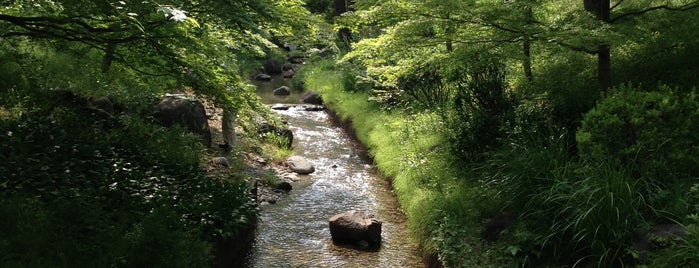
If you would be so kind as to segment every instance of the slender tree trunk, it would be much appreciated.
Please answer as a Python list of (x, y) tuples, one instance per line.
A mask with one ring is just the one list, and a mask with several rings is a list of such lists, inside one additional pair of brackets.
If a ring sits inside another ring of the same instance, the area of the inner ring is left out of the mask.
[(604, 93), (608, 91), (612, 85), (611, 64), (610, 45), (599, 45), (598, 48), (598, 81), (600, 89)]
[[(531, 40), (528, 36), (524, 36), (523, 45), (522, 49), (523, 49), (524, 60), (523, 61), (523, 67), (525, 76), (528, 82), (533, 82), (534, 79), (532, 70), (531, 51)], [(533, 15), (531, 7), (527, 7), (526, 12), (527, 24), (531, 24), (533, 21)]]
[(445, 37), (446, 41), (445, 42), (445, 46), (447, 53), (451, 53), (453, 50), (452, 34), (454, 33), (454, 29), (451, 25), (450, 20), (450, 13), (447, 13), (445, 17), (446, 24), (445, 33)]
[[(605, 94), (612, 85), (611, 63), (610, 44), (600, 44), (597, 49), (598, 63), (598, 81), (600, 90)], [(610, 16), (610, 0), (584, 0), (584, 5), (586, 10), (595, 14), (597, 19), (606, 23), (611, 23)]]
[(528, 37), (525, 37), (524, 41), (523, 42), (523, 52), (524, 56), (523, 67), (525, 76), (528, 82), (533, 82), (534, 79), (532, 70), (531, 55), (530, 41)]

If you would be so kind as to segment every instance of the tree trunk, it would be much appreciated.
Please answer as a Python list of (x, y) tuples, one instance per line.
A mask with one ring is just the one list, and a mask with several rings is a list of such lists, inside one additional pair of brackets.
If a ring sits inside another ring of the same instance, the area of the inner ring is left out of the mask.
[[(345, 13), (349, 10), (347, 5), (352, 3), (352, 1), (350, 0), (335, 0), (334, 3), (334, 17), (338, 17)], [(338, 36), (341, 41), (349, 48), (351, 42), (352, 36), (351, 30), (345, 27), (343, 27), (338, 30)]]
[(599, 86), (602, 92), (606, 93), (612, 85), (611, 69), (610, 46), (608, 45), (599, 45), (597, 54), (598, 58), (598, 80)]
[(523, 52), (524, 56), (523, 67), (525, 76), (527, 81), (529, 82), (533, 82), (533, 75), (531, 63), (531, 54), (530, 41), (528, 37), (525, 37), (525, 38), (523, 42)]
[[(533, 82), (534, 77), (533, 76), (532, 68), (531, 53), (531, 40), (528, 36), (524, 36), (523, 45), (522, 49), (523, 49), (524, 58), (523, 63), (523, 67), (525, 76), (528, 82)], [(531, 7), (527, 7), (526, 12), (527, 24), (533, 24), (533, 13)]]
[[(600, 44), (597, 49), (598, 65), (598, 81), (599, 87), (602, 93), (606, 93), (612, 84), (611, 69), (611, 63), (610, 44)], [(590, 12), (596, 15), (596, 18), (601, 21), (606, 23), (610, 23), (610, 0), (583, 0), (585, 9)]]

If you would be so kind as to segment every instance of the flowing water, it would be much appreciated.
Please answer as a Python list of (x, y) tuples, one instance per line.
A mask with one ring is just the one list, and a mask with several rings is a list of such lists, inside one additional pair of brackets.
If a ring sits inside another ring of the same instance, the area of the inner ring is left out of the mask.
[[(334, 124), (332, 118), (325, 112), (309, 112), (298, 106), (285, 111), (277, 111), (282, 116), (287, 118), (290, 128), (294, 133), (294, 153), (304, 157), (314, 164), (316, 171), (293, 184), (293, 191), (273, 205), (267, 205), (262, 208), (255, 241), (248, 258), (250, 267), (421, 267), (422, 263), (415, 246), (407, 241), (405, 217), (398, 209), (395, 198), (387, 181), (376, 174), (370, 161), (365, 157), (363, 149), (340, 128)], [(352, 249), (336, 245), (332, 242), (327, 220), (334, 215), (353, 209), (372, 213), (383, 222), (382, 231), (382, 244), (378, 251), (369, 252)]]

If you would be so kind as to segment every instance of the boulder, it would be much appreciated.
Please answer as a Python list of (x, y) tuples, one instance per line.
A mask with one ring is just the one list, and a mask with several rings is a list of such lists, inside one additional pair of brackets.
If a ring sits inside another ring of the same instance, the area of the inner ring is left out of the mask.
[(275, 188), (276, 189), (281, 190), (287, 192), (291, 191), (292, 189), (292, 185), (288, 182), (283, 181), (278, 183), (274, 186)]
[(371, 214), (352, 210), (350, 211), (335, 215), (329, 219), (329, 227), (333, 242), (358, 244), (365, 243), (375, 246), (379, 245), (381, 240), (381, 234), (382, 222), (378, 220)]
[(260, 81), (271, 81), (272, 79), (272, 77), (270, 75), (262, 73), (260, 73), (254, 76), (254, 78), (255, 80)]
[(314, 172), (315, 170), (314, 166), (306, 159), (300, 156), (291, 156), (286, 160), (286, 164), (291, 170), (292, 171), (299, 174), (309, 174)]
[(308, 90), (310, 91), (306, 91), (302, 96), (301, 95), (300, 102), (308, 104), (312, 104), (321, 105), (323, 104), (322, 98), (314, 91), (312, 90)]
[(204, 136), (204, 143), (207, 147), (211, 147), (211, 133), (205, 108), (201, 101), (193, 97), (187, 96), (183, 94), (166, 94), (161, 100), (159, 104), (156, 105), (154, 115), (155, 120), (165, 127), (169, 127), (175, 125), (179, 125), (186, 128), (192, 132)]
[(282, 65), (277, 61), (272, 59), (265, 61), (264, 68), (265, 72), (269, 74), (280, 74), (282, 71)]
[(284, 78), (293, 78), (295, 74), (294, 70), (292, 69), (288, 70), (284, 70), (282, 74)]
[(293, 64), (303, 64), (305, 61), (304, 57), (302, 56), (291, 56), (286, 60)]
[(273, 94), (276, 95), (281, 96), (285, 96), (290, 95), (290, 88), (286, 86), (282, 86), (273, 90)]

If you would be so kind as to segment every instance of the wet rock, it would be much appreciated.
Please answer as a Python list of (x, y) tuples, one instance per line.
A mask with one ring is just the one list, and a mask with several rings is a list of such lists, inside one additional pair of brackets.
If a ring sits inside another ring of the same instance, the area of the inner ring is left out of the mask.
[(292, 69), (288, 70), (283, 71), (282, 76), (285, 78), (293, 78), (295, 74), (295, 71)]
[(318, 93), (312, 90), (308, 90), (310, 91), (307, 91), (301, 96), (300, 101), (302, 103), (311, 104), (322, 105), (323, 103), (322, 99), (318, 94)]
[(290, 181), (291, 181), (295, 182), (300, 180), (296, 173), (282, 173), (280, 177), (285, 180)]
[(204, 106), (201, 101), (193, 97), (187, 96), (183, 94), (166, 94), (155, 108), (154, 116), (155, 120), (165, 127), (169, 127), (176, 124), (182, 126), (195, 133), (202, 135), (204, 138), (204, 142), (207, 147), (211, 147), (212, 139), (208, 122), (208, 118)]
[(273, 90), (273, 94), (279, 96), (285, 96), (290, 95), (291, 92), (289, 87), (285, 86), (281, 86)]
[(264, 68), (265, 72), (271, 74), (278, 74), (282, 73), (282, 65), (277, 61), (272, 59), (265, 61)]
[(292, 56), (287, 59), (290, 63), (297, 64), (303, 64), (305, 60), (303, 56)]
[(325, 106), (321, 105), (304, 105), (303, 107), (305, 111), (323, 111), (327, 108)]
[(278, 104), (280, 103), (276, 104), (275, 104), (270, 107), (273, 110), (289, 110), (291, 106), (290, 105), (282, 104)]
[(297, 70), (297, 67), (295, 65), (291, 64), (284, 64), (282, 67), (282, 71), (287, 71), (291, 70), (293, 71)]
[(283, 181), (278, 183), (275, 186), (276, 189), (286, 191), (284, 192), (288, 192), (292, 190), (292, 186), (289, 182)]
[(335, 215), (329, 219), (329, 226), (333, 242), (358, 244), (361, 248), (361, 241), (365, 241), (367, 247), (370, 245), (376, 245), (380, 244), (381, 236), (382, 222), (378, 220), (371, 214), (352, 210), (350, 211)]
[(272, 79), (272, 77), (270, 75), (262, 73), (261, 73), (254, 76), (254, 79), (258, 81), (271, 81)]
[(314, 166), (304, 158), (300, 156), (291, 156), (286, 160), (286, 164), (291, 170), (292, 171), (299, 174), (309, 174), (314, 172), (315, 170)]

